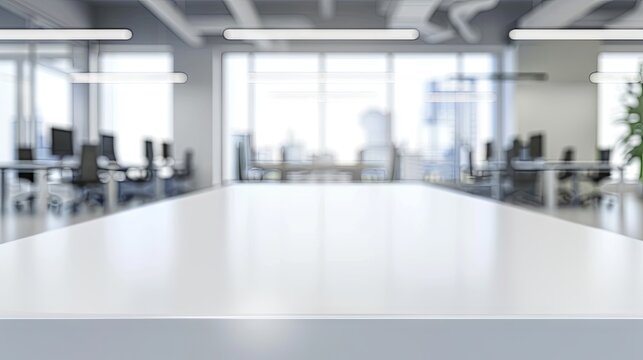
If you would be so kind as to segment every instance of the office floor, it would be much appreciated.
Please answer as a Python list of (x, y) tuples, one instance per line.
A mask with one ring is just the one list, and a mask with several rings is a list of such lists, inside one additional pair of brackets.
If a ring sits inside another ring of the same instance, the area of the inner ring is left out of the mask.
[[(559, 208), (551, 215), (565, 220), (611, 231), (635, 238), (643, 240), (643, 223), (641, 219), (643, 215), (643, 196), (635, 192), (628, 192), (623, 194), (622, 201), (617, 198), (613, 198), (611, 204), (606, 201), (600, 205), (596, 206)], [(67, 226), (102, 217), (106, 214), (101, 209), (82, 209), (77, 214), (65, 213), (61, 215), (51, 213), (31, 214), (27, 212), (17, 213), (11, 210), (6, 214), (0, 217), (0, 243), (11, 241), (61, 227)], [(141, 205), (141, 203), (133, 202), (119, 207), (118, 211), (130, 209)], [(545, 209), (538, 207), (527, 207), (532, 211), (547, 213)]]

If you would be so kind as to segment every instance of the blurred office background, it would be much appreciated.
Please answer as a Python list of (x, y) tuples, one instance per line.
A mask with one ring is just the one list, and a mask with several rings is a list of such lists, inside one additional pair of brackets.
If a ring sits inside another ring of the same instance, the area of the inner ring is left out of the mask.
[[(639, 83), (625, 78), (590, 80), (592, 73), (641, 73), (643, 43), (588, 41), (512, 41), (507, 35), (512, 28), (635, 28), (643, 25), (642, 7), (638, 1), (530, 0), (144, 0), (6, 0), (0, 2), (1, 28), (127, 28), (134, 34), (130, 40), (50, 41), (0, 41), (0, 163), (3, 173), (2, 242), (208, 187), (247, 182), (279, 183), (302, 182), (422, 182), (517, 205), (559, 217), (643, 238), (643, 205), (638, 158), (628, 163), (627, 146), (619, 142), (629, 127), (617, 121), (626, 117), (627, 105), (638, 105)], [(411, 41), (228, 41), (221, 36), (226, 28), (417, 28), (421, 38)], [(125, 73), (125, 77), (103, 82), (81, 77), (89, 73)], [(169, 76), (145, 77), (146, 73)]]

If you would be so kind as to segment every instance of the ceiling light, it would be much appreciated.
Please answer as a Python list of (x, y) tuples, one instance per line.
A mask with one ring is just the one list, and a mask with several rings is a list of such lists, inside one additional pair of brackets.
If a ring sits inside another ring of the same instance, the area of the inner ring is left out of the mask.
[(223, 33), (224, 38), (228, 40), (416, 40), (419, 36), (418, 30), (414, 29), (226, 29)]
[(452, 77), (453, 80), (470, 81), (486, 80), (493, 81), (505, 81), (509, 82), (514, 81), (545, 81), (548, 79), (548, 75), (546, 73), (534, 72), (509, 72), (505, 73), (471, 73), (459, 74)]
[(0, 41), (27, 41), (31, 40), (40, 41), (79, 40), (129, 40), (132, 36), (131, 30), (127, 29), (0, 29)]
[(643, 30), (637, 29), (514, 29), (509, 32), (509, 37), (513, 40), (643, 40)]
[(633, 72), (595, 72), (590, 75), (589, 79), (592, 83), (599, 84), (618, 84), (635, 83), (639, 83), (643, 80), (641, 73)]
[(114, 72), (112, 73), (69, 73), (71, 83), (96, 83), (103, 84), (116, 83), (120, 84), (155, 83), (185, 83), (187, 80), (187, 74), (179, 72), (175, 73), (155, 73), (151, 72), (135, 73), (118, 73)]

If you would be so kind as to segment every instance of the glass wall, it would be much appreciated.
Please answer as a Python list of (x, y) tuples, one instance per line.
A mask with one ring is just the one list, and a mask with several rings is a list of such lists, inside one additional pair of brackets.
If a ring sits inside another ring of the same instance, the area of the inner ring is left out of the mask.
[(309, 160), (319, 157), (329, 158), (336, 163), (354, 163), (369, 149), (394, 144), (407, 159), (420, 158), (419, 169), (407, 172), (408, 177), (424, 177), (427, 172), (424, 167), (428, 161), (439, 167), (444, 161), (452, 164), (444, 171), (438, 170), (440, 177), (453, 177), (456, 172), (455, 161), (460, 151), (473, 151), (475, 161), (485, 159), (485, 143), (492, 140), (496, 107), (495, 88), (488, 75), (496, 70), (496, 56), (490, 53), (229, 53), (224, 56), (224, 180), (234, 179), (235, 155), (231, 139), (237, 134), (251, 134), (258, 161)]
[(16, 113), (17, 106), (16, 105), (16, 77), (17, 65), (16, 61), (10, 60), (0, 60), (0, 161), (5, 161), (12, 160), (14, 155), (14, 149), (16, 145), (15, 139), (17, 138), (16, 125), (17, 116)]
[[(99, 109), (100, 133), (115, 135), (115, 151), (119, 161), (128, 164), (141, 164), (145, 163), (144, 140), (152, 140), (156, 146), (155, 150), (158, 155), (161, 142), (171, 141), (173, 137), (173, 89), (172, 84), (160, 83), (128, 83), (126, 84), (100, 84), (100, 90)], [(171, 53), (165, 52), (105, 52), (100, 54), (99, 65), (101, 72), (173, 72), (173, 58)]]
[[(618, 145), (620, 139), (625, 133), (627, 129), (625, 125), (617, 122), (625, 117), (625, 106), (634, 99), (628, 99), (626, 95), (629, 85), (625, 83), (612, 82), (614, 83), (602, 83), (598, 85), (598, 137), (597, 141), (599, 148), (613, 149), (613, 154), (611, 158), (612, 163), (619, 165), (623, 163), (624, 156), (623, 147)], [(640, 73), (643, 65), (643, 53), (617, 52), (607, 52), (599, 54), (598, 69), (601, 72), (612, 72), (621, 73), (625, 72)], [(639, 164), (635, 161), (631, 164), (625, 167), (625, 173), (626, 179), (631, 180), (638, 179), (638, 170)], [(640, 92), (639, 88), (636, 92)]]
[(67, 129), (72, 129), (72, 115), (71, 84), (68, 77), (71, 65), (69, 59), (61, 59), (57, 61), (47, 61), (43, 60), (36, 65), (34, 74), (35, 76), (34, 82), (35, 88), (34, 95), (34, 99), (36, 146), (36, 153), (39, 158), (43, 158), (48, 156), (51, 145), (51, 141), (50, 136), (52, 127)]

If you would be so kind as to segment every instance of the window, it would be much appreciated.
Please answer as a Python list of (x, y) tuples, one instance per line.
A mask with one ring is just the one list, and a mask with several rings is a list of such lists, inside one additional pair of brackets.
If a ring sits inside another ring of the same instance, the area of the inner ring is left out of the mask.
[(47, 64), (37, 63), (35, 70), (35, 91), (34, 95), (35, 105), (36, 133), (36, 149), (39, 159), (49, 154), (50, 142), (50, 128), (55, 127), (70, 129), (72, 128), (71, 99), (71, 85), (68, 79), (67, 73), (63, 71), (63, 64)]
[[(495, 55), (488, 53), (399, 54), (383, 53), (229, 53), (224, 56), (224, 176), (226, 180), (234, 179), (234, 153), (232, 137), (241, 134), (252, 134), (257, 159), (261, 161), (290, 160), (309, 160), (316, 156), (331, 157), (335, 163), (350, 163), (359, 160), (360, 151), (395, 144), (404, 154), (415, 155), (438, 161), (447, 160), (453, 162), (456, 144), (470, 149), (480, 161), (484, 156), (485, 143), (492, 138), (495, 115), (495, 88), (486, 75), (496, 70)], [(468, 102), (430, 98), (436, 91), (440, 95), (457, 95), (465, 92), (472, 96)], [(473, 80), (463, 81), (456, 79), (457, 74), (470, 75)], [(457, 166), (451, 166), (451, 175)]]
[(14, 152), (16, 133), (16, 122), (17, 118), (16, 113), (16, 62), (9, 60), (2, 60), (0, 63), (0, 161), (6, 161), (14, 159)]
[[(144, 149), (144, 141), (148, 139), (154, 141), (158, 153), (160, 143), (170, 141), (173, 137), (173, 91), (172, 84), (146, 83), (139, 84), (100, 84), (99, 112), (100, 132), (115, 135), (115, 150), (119, 161), (128, 164), (141, 164), (145, 162)], [(171, 54), (166, 52), (107, 52), (100, 55), (99, 67), (102, 72), (173, 72), (173, 59)]]
[[(618, 145), (619, 138), (624, 135), (626, 128), (616, 121), (624, 117), (625, 108), (624, 103), (626, 101), (625, 96), (628, 84), (618, 83), (600, 83), (598, 87), (598, 144), (599, 148), (606, 148), (613, 149), (611, 160), (613, 164), (623, 164), (625, 158), (622, 147)], [(640, 72), (643, 64), (643, 53), (603, 53), (599, 54), (598, 69), (601, 72)], [(634, 162), (625, 168), (625, 178), (633, 180), (638, 178), (638, 163)]]

